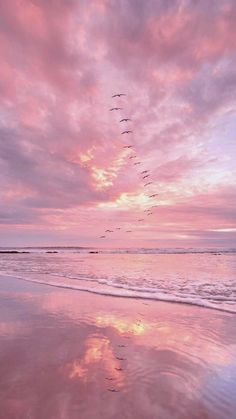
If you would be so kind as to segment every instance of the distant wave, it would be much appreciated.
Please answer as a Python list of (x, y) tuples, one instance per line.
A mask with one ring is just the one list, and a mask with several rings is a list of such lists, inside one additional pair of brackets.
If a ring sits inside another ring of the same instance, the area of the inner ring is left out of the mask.
[(116, 248), (118, 249), (110, 248), (97, 248), (75, 247), (63, 247), (59, 246), (57, 247), (4, 247), (0, 247), (0, 253), (41, 253), (55, 254), (58, 253), (70, 253), (93, 254), (206, 254), (210, 254), (217, 255), (231, 253), (236, 253), (236, 248)]
[[(48, 281), (42, 280), (42, 277), (36, 279), (34, 278), (28, 278), (14, 274), (8, 274), (2, 273), (1, 275), (15, 278), (29, 282), (60, 288), (86, 292), (107, 296), (148, 300), (161, 301), (176, 303), (187, 304), (221, 311), (236, 314), (236, 308), (223, 307), (218, 304), (216, 304), (208, 299), (203, 297), (190, 297), (186, 295), (177, 296), (168, 294), (167, 292), (159, 292), (154, 289), (146, 288), (131, 287), (124, 285), (113, 284), (107, 289), (87, 287), (76, 285), (68, 284), (64, 282)], [(222, 297), (217, 297), (212, 300), (228, 303), (232, 302), (236, 303), (234, 299), (225, 299)], [(111, 285), (101, 279), (100, 285), (101, 284)], [(89, 278), (80, 278), (83, 280), (92, 280)]]

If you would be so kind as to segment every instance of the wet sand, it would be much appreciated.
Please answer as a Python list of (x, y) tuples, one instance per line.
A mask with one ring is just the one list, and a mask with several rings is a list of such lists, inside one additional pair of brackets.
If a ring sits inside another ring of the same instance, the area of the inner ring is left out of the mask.
[(233, 418), (236, 410), (236, 315), (189, 305), (109, 297), (71, 290), (60, 289), (1, 276), (0, 281), (0, 419), (127, 419), (174, 419), (228, 419)]

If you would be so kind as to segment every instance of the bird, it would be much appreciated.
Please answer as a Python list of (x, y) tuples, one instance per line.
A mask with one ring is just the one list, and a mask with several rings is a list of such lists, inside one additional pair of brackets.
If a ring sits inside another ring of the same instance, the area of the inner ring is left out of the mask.
[(116, 227), (116, 230), (121, 230), (121, 228), (120, 227)]
[(126, 360), (126, 358), (118, 357), (116, 357), (117, 360), (122, 360), (120, 361), (125, 360)]
[(129, 159), (137, 158), (136, 154), (135, 156), (130, 156)]
[(149, 185), (153, 183), (151, 182), (147, 182), (149, 183), (144, 184), (144, 188), (145, 187)]
[(113, 98), (117, 97), (126, 96), (126, 94), (120, 93), (119, 94), (115, 94), (111, 97)]
[(130, 230), (125, 231), (128, 233), (133, 232)]
[(111, 108), (110, 111), (117, 110), (122, 110), (124, 108), (117, 107), (113, 107), (115, 108)]
[(105, 238), (107, 236), (104, 235), (102, 236), (99, 237), (101, 238)]
[(124, 122), (131, 121), (131, 119), (127, 118), (123, 118), (125, 119), (120, 120), (120, 122)]
[(144, 221), (144, 219), (138, 219), (138, 222)]
[(149, 171), (149, 170), (145, 170), (140, 173), (143, 174), (150, 172)]
[(148, 212), (147, 214), (148, 216), (154, 214), (152, 212)]
[(107, 229), (105, 232), (109, 232), (109, 233), (114, 231), (112, 230)]
[(147, 178), (151, 175), (148, 174), (144, 176), (143, 179)]
[(122, 348), (126, 347), (126, 345), (120, 344), (117, 346)]
[(128, 134), (134, 132), (130, 130), (128, 130), (123, 132), (122, 131), (121, 135), (124, 134)]
[(142, 163), (140, 162), (135, 162), (134, 165), (138, 165)]
[(157, 192), (156, 194), (153, 194), (148, 197), (153, 198), (157, 196), (158, 196)]
[(127, 145), (129, 146), (123, 146), (123, 148), (127, 148), (128, 149), (134, 147), (131, 145)]

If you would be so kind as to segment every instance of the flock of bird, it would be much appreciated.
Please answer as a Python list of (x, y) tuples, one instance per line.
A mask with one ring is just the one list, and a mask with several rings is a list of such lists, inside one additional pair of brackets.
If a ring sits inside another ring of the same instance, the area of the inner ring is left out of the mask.
[[(142, 170), (138, 173), (140, 177), (143, 184), (143, 188), (148, 192), (144, 194), (152, 201), (148, 201), (148, 206), (143, 210), (144, 216), (148, 217), (152, 215), (154, 210), (157, 206), (153, 200), (159, 195), (156, 193), (151, 193), (150, 190), (151, 185), (153, 185), (153, 181), (151, 177), (151, 174), (149, 169), (144, 168), (144, 170)], [(133, 166), (138, 167), (143, 164), (138, 157), (132, 144), (123, 145), (123, 149), (129, 150), (128, 161), (133, 162)], [(99, 237), (104, 240), (107, 236), (106, 234), (114, 233), (116, 231), (123, 230), (123, 228), (119, 227), (115, 227), (114, 229), (106, 229), (103, 234)], [(123, 123), (129, 123), (133, 121), (128, 117), (124, 117), (118, 121), (123, 125)], [(133, 130), (129, 129), (126, 129), (119, 134), (126, 135), (133, 134)], [(113, 99), (120, 98), (127, 95), (124, 93), (117, 93), (112, 96)], [(124, 110), (120, 107), (113, 107), (108, 110), (113, 112)], [(145, 218), (140, 218), (135, 221), (140, 222), (145, 222)], [(124, 229), (126, 233), (130, 233), (133, 231)]]

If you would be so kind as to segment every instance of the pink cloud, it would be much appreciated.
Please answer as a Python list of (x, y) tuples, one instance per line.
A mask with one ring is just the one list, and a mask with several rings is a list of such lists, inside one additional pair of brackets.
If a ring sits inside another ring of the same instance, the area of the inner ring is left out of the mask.
[[(228, 141), (225, 129), (229, 116), (234, 113), (236, 86), (235, 70), (236, 64), (234, 25), (236, 9), (233, 1), (216, 2), (214, 8), (211, 1), (138, 2), (134, 1), (120, 2), (102, 1), (88, 2), (69, 0), (31, 2), (11, 0), (1, 5), (2, 27), (0, 46), (2, 64), (0, 70), (0, 88), (2, 100), (0, 104), (0, 218), (2, 226), (15, 224), (19, 228), (40, 229), (39, 237), (52, 226), (49, 236), (61, 241), (54, 228), (55, 224), (73, 239), (73, 230), (77, 219), (91, 221), (91, 232), (83, 232), (81, 240), (96, 241), (102, 222), (109, 220), (111, 224), (121, 220), (126, 225), (132, 224), (147, 205), (145, 194), (159, 193), (161, 204), (139, 231), (140, 240), (145, 241), (152, 230), (157, 235), (161, 228), (163, 237), (178, 234), (187, 228), (199, 242), (198, 230), (204, 239), (221, 233), (207, 231), (209, 227), (231, 228), (235, 222), (231, 205), (233, 188), (229, 173), (234, 170), (233, 147)], [(131, 143), (141, 165), (137, 166), (123, 154), (123, 146)], [(153, 184), (148, 191), (144, 190), (141, 170), (149, 169)], [(110, 97), (118, 91), (126, 92), (128, 96), (117, 100)], [(124, 127), (132, 128), (134, 133), (129, 136), (120, 135)], [(120, 113), (108, 111), (114, 104), (124, 108)], [(123, 116), (133, 120), (127, 126), (119, 122)], [(214, 131), (212, 127), (219, 125), (219, 130)]]

